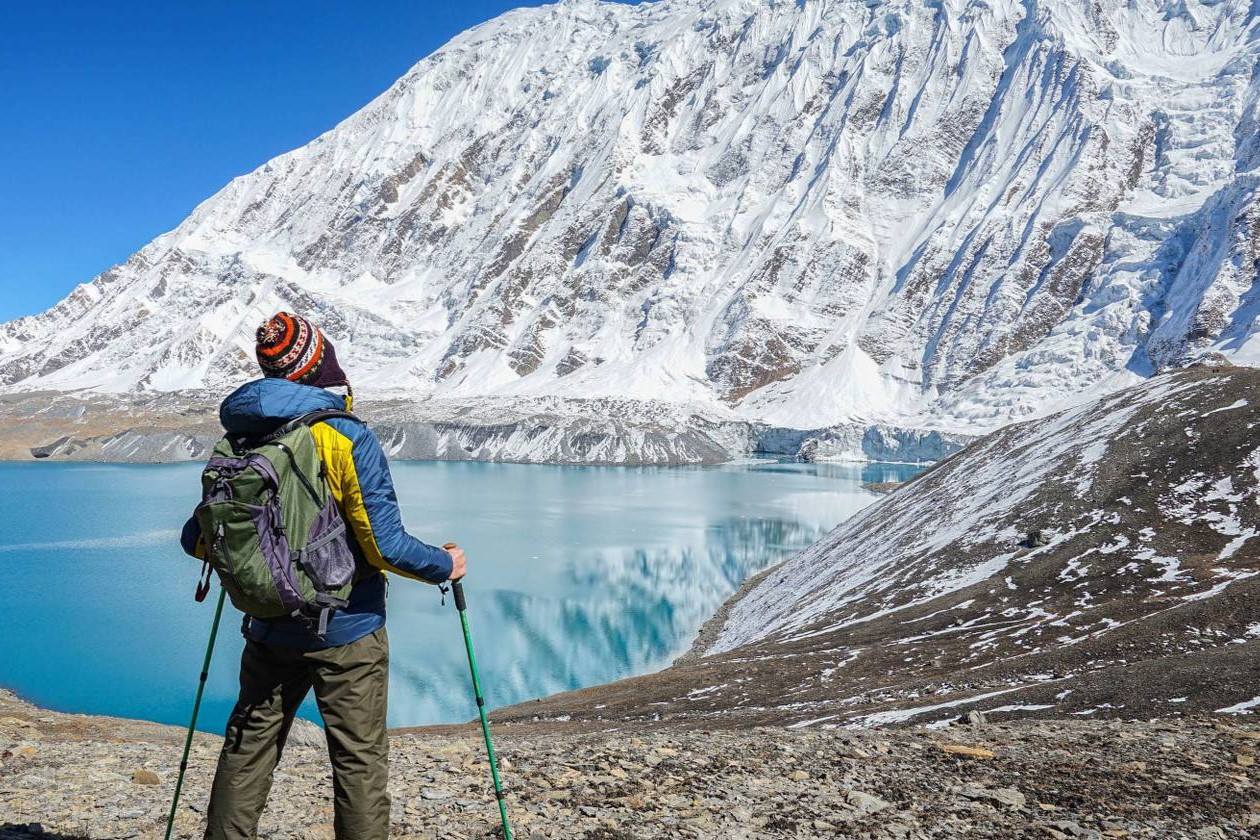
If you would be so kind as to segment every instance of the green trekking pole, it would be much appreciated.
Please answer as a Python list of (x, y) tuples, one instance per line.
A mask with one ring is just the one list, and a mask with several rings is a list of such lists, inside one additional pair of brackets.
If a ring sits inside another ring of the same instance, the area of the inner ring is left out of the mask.
[(499, 775), (495, 751), (492, 740), (467, 617), (465, 598), (461, 580), (451, 581), (453, 597), (461, 622), (474, 693), (489, 759), (491, 774), (502, 823), (505, 840), (512, 840), (513, 836), (509, 824), (501, 781)]
[(210, 635), (202, 667), (182, 756), (166, 829), (165, 840), (170, 840), (185, 772), (187, 768), (189, 753), (195, 730), (195, 726), (208, 675), (208, 671), (220, 621), (225, 598), (225, 590), (221, 588), (211, 627)]

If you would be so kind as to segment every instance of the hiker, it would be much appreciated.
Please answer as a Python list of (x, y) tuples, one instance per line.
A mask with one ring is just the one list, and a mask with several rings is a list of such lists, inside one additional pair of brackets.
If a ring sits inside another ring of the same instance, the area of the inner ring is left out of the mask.
[[(466, 567), (463, 551), (451, 544), (445, 549), (427, 545), (405, 532), (385, 454), (370, 427), (350, 414), (352, 391), (328, 338), (308, 319), (281, 311), (256, 331), (256, 356), (264, 377), (240, 386), (220, 404), (220, 421), (229, 436), (259, 440), (296, 418), (330, 408), (335, 415), (309, 424), (317, 455), (318, 470), (345, 522), (356, 569), (346, 597), (314, 619), (299, 616), (265, 620), (245, 614), (242, 630), (246, 641), (241, 663), (239, 699), (228, 722), (207, 811), (206, 840), (254, 837), (295, 712), (312, 687), (324, 722), (333, 774), (336, 837), (345, 840), (384, 840), (389, 832), (390, 799), (387, 793), (387, 734), (388, 643), (385, 629), (386, 571), (435, 585), (464, 576)], [(190, 518), (180, 539), (186, 553), (205, 559), (206, 547), (197, 518)], [(328, 389), (344, 388), (344, 396)]]

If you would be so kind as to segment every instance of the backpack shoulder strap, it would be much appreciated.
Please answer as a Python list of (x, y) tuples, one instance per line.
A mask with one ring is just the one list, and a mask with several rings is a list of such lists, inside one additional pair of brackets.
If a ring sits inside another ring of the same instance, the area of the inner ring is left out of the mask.
[(364, 422), (350, 411), (339, 409), (320, 409), (304, 415), (290, 422), (296, 425), (309, 425), (329, 419), (338, 418), (348, 419), (357, 422)]
[(268, 442), (273, 441), (285, 435), (302, 426), (309, 426), (322, 421), (335, 418), (344, 418), (359, 422), (364, 422), (352, 413), (344, 410), (331, 408), (313, 411), (288, 421), (263, 438), (261, 442)]

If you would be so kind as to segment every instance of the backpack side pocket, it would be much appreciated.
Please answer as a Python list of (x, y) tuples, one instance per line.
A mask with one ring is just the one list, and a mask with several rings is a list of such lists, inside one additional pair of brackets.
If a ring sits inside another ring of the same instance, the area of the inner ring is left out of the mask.
[(274, 504), (253, 505), (233, 500), (207, 502), (197, 507), (196, 516), (206, 537), (207, 559), (219, 575), (235, 606), (243, 612), (262, 619), (289, 615), (302, 608), (304, 601), (292, 577), (287, 540), (280, 524), (278, 506)]
[(299, 554), (298, 564), (310, 579), (317, 592), (334, 593), (352, 584), (357, 563), (349, 545), (346, 525), (335, 502), (330, 498), (312, 525), (307, 543)]

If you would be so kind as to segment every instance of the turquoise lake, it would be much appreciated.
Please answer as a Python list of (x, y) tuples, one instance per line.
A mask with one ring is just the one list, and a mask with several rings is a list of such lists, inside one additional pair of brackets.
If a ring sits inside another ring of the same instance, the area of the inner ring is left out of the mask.
[[(906, 479), (920, 468), (905, 465), (807, 464), (761, 462), (710, 467), (633, 468), (396, 461), (393, 470), (407, 528), (427, 543), (458, 542), (467, 550), (469, 614), (489, 705), (494, 707), (659, 669), (688, 647), (700, 626), (746, 577), (806, 546), (875, 497), (861, 483)], [(45, 707), (68, 711), (115, 715), (186, 725), (217, 593), (199, 605), (192, 596), (200, 565), (178, 548), (178, 530), (197, 499), (199, 465), (0, 463), (0, 639), (0, 684)], [(390, 724), (396, 726), (467, 720), (475, 715), (457, 615), (434, 587), (393, 578), (388, 605), (391, 652)], [(241, 616), (227, 605), (198, 728), (220, 731), (235, 699)], [(301, 714), (319, 720), (309, 698)]]

